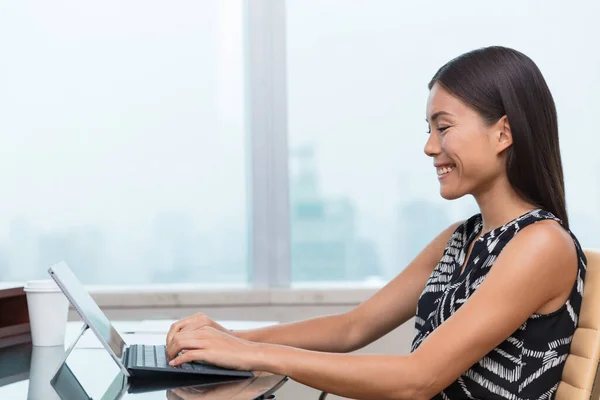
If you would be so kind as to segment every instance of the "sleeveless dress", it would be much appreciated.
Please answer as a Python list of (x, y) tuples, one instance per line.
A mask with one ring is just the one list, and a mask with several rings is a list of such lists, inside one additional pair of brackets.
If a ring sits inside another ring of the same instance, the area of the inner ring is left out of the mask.
[[(577, 238), (569, 231), (574, 241), (578, 257), (578, 270), (577, 277), (569, 298), (560, 309), (550, 314), (534, 314), (517, 330), (501, 344), (475, 364), (449, 386), (432, 399), (438, 400), (485, 399), (541, 400), (553, 398), (557, 388), (578, 320), (582, 298), (586, 267), (586, 260)], [(562, 225), (561, 221), (549, 212), (538, 209), (529, 212), (498, 228), (484, 234), (475, 242), (467, 264), (461, 275), (461, 267), (464, 263), (469, 246), (482, 229), (482, 214), (474, 215), (457, 228), (448, 242), (441, 260), (432, 273), (420, 297), (416, 314), (415, 333), (411, 351), (415, 351), (427, 336), (460, 308), (483, 281), (505, 245), (524, 227), (541, 220), (554, 220)]]

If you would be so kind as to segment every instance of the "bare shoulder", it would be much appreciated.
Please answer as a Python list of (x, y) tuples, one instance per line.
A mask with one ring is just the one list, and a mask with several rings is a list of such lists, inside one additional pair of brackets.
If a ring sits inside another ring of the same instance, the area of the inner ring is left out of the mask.
[(557, 222), (553, 220), (543, 220), (532, 224), (522, 229), (508, 244), (507, 248), (511, 247), (513, 251), (518, 251), (524, 253), (532, 253), (539, 257), (554, 260), (551, 264), (556, 264), (562, 261), (574, 261), (577, 252), (574, 241), (569, 232)]
[(536, 276), (541, 284), (545, 284), (559, 296), (570, 291), (577, 272), (578, 257), (574, 241), (569, 232), (557, 222), (552, 220), (543, 220), (532, 224), (524, 228), (510, 240), (500, 255), (497, 264), (509, 270), (517, 276), (529, 275)]

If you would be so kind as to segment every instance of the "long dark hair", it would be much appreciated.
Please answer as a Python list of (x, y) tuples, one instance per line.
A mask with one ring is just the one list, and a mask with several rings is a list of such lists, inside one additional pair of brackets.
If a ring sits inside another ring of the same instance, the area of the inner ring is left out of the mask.
[(428, 85), (430, 90), (436, 82), (478, 112), (488, 123), (493, 124), (506, 114), (513, 136), (513, 143), (507, 150), (507, 175), (510, 183), (519, 195), (529, 202), (554, 214), (568, 227), (563, 174), (559, 145), (557, 115), (554, 101), (543, 75), (534, 62), (527, 56), (513, 49), (497, 46), (493, 46), (475, 50), (464, 54), (448, 62), (438, 70)]

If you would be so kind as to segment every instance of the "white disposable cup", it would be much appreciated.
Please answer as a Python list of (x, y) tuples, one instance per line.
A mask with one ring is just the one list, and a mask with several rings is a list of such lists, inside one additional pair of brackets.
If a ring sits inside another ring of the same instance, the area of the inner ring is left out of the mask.
[(36, 280), (27, 282), (24, 288), (26, 293), (27, 299), (33, 346), (64, 346), (69, 302), (60, 289), (53, 280)]

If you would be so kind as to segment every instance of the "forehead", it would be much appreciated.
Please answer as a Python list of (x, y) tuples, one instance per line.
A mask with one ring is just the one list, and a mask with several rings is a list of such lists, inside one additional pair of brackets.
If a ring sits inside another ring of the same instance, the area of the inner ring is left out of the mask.
[(441, 111), (458, 116), (462, 115), (466, 112), (468, 112), (468, 107), (460, 100), (452, 95), (443, 87), (437, 83), (435, 83), (429, 93), (426, 108), (426, 119), (429, 121), (432, 115)]

